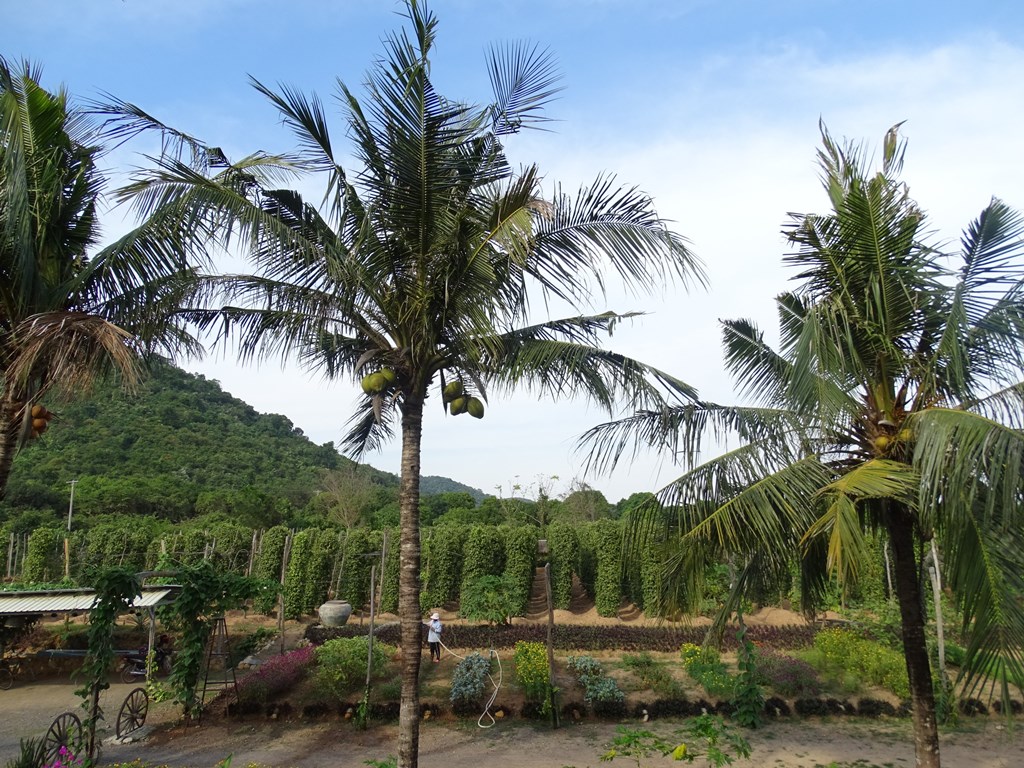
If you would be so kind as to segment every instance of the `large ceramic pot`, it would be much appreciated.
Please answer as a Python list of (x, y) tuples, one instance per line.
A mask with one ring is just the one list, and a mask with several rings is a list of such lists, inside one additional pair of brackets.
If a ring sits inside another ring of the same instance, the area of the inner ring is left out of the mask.
[(329, 600), (318, 608), (318, 612), (320, 619), (322, 625), (328, 627), (339, 627), (345, 625), (352, 612), (352, 606), (348, 601), (342, 600)]

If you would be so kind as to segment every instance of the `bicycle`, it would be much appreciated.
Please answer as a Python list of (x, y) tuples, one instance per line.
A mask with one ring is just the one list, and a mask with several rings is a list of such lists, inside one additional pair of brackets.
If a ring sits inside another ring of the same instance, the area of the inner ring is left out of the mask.
[[(15, 679), (25, 672), (21, 658), (16, 656), (5, 656), (0, 659), (0, 689), (4, 690), (8, 690), (13, 686)], [(34, 674), (32, 676), (34, 680)]]

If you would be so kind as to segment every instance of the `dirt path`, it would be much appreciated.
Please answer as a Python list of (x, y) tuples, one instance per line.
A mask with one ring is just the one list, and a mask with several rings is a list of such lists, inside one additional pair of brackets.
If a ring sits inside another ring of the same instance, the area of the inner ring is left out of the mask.
[[(64, 712), (70, 711), (82, 718), (81, 700), (73, 693), (78, 684), (65, 676), (60, 676), (29, 683), (18, 681), (12, 689), (0, 692), (0, 765), (18, 754), (20, 738), (43, 737), (54, 719)], [(111, 687), (102, 694), (100, 703), (107, 719), (100, 727), (99, 733), (102, 739), (113, 734), (117, 713), (123, 701), (130, 691), (137, 686), (121, 683), (117, 678), (111, 678)]]
[[(105, 744), (102, 756), (104, 763), (143, 760), (155, 766), (209, 768), (230, 753), (236, 767), (253, 763), (274, 768), (316, 768), (320, 766), (364, 767), (366, 760), (380, 760), (396, 753), (396, 728), (392, 723), (362, 731), (343, 721), (318, 722), (214, 721), (187, 730), (172, 725), (177, 713), (169, 703), (153, 706), (147, 725), (155, 726), (146, 741), (121, 745)], [(493, 765), (528, 768), (596, 768), (615, 731), (615, 724), (588, 722), (570, 725), (558, 731), (514, 718), (484, 731), (471, 720), (427, 722), (422, 727), (420, 764), (425, 768), (476, 768)], [(769, 724), (766, 728), (747, 734), (754, 749), (751, 759), (737, 762), (735, 768), (812, 768), (837, 762), (910, 768), (914, 763), (908, 721), (819, 720), (793, 720)], [(18, 754), (19, 738), (43, 735), (53, 718), (65, 710), (79, 711), (73, 683), (66, 679), (53, 679), (0, 691), (0, 765)], [(943, 765), (947, 768), (1021, 768), (1024, 764), (1024, 722), (1009, 728), (997, 716), (965, 720), (963, 728), (942, 735)], [(133, 686), (114, 682), (102, 700), (109, 719), (100, 737), (111, 736), (118, 706)], [(672, 723), (662, 722), (645, 725), (666, 734), (673, 730)], [(669, 766), (672, 761), (651, 759), (644, 766)], [(630, 759), (619, 758), (612, 765), (632, 766)]]
[[(104, 760), (126, 761), (138, 758), (156, 765), (210, 767), (230, 753), (236, 766), (255, 764), (277, 768), (312, 768), (320, 766), (362, 767), (367, 760), (380, 760), (396, 753), (396, 726), (378, 726), (364, 732), (347, 723), (335, 722), (303, 726), (295, 723), (219, 723), (187, 731), (177, 729), (157, 734), (147, 742), (106, 748)], [(479, 768), (492, 765), (513, 768), (598, 768), (601, 755), (615, 734), (616, 725), (603, 723), (571, 725), (557, 731), (515, 719), (483, 731), (470, 722), (423, 723), (419, 764), (425, 768)], [(735, 762), (735, 768), (814, 768), (835, 761), (845, 764), (912, 767), (915, 761), (907, 722), (817, 721), (776, 723), (748, 735), (754, 750), (750, 759)], [(947, 768), (1019, 768), (1024, 765), (1024, 732), (1006, 730), (1000, 721), (988, 718), (942, 738), (943, 764)], [(668, 759), (649, 759), (643, 766), (679, 765)], [(667, 733), (674, 728), (667, 722), (649, 726)], [(636, 763), (621, 757), (613, 763), (627, 767)]]

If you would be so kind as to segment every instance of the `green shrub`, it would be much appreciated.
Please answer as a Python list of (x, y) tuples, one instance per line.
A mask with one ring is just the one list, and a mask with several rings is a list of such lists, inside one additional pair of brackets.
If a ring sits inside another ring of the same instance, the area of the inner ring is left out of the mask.
[(375, 551), (368, 530), (364, 528), (355, 528), (349, 530), (341, 547), (342, 557), (339, 576), (337, 580), (338, 590), (338, 598), (348, 600), (357, 611), (368, 602), (370, 575), (376, 558), (363, 556)]
[(389, 528), (382, 532), (382, 545), (385, 549), (384, 575), (382, 581), (382, 590), (380, 608), (382, 612), (396, 613), (398, 608), (398, 595), (400, 552), (399, 528)]
[[(662, 571), (661, 534), (651, 526), (637, 526), (635, 522), (643, 512), (642, 508), (629, 511), (623, 519), (623, 527), (627, 530), (634, 528), (638, 531), (630, 549), (638, 554), (638, 564), (634, 564), (625, 571), (623, 583), (626, 597), (649, 616), (661, 615)], [(652, 497), (650, 504), (658, 504)]]
[(317, 529), (306, 529), (295, 534), (292, 541), (292, 545), (283, 588), (285, 616), (290, 619), (298, 619), (308, 611), (305, 602), (305, 582)]
[(966, 650), (961, 646), (947, 641), (945, 645), (945, 660), (948, 664), (959, 667), (963, 666), (966, 655)]
[(575, 530), (579, 546), (578, 569), (577, 573), (581, 583), (588, 595), (592, 597), (596, 596), (598, 531), (595, 523), (589, 523), (578, 526)]
[(537, 541), (536, 528), (529, 526), (517, 526), (506, 530), (505, 539), (505, 567), (503, 577), (506, 584), (509, 604), (508, 616), (520, 616), (525, 615), (532, 587), (535, 570), (535, 556), (537, 549)]
[(139, 571), (147, 569), (147, 552), (153, 539), (157, 537), (158, 522), (139, 518), (129, 520), (105, 521), (92, 526), (88, 531), (76, 530), (72, 535), (72, 573), (82, 574), (103, 568), (124, 566)]
[(570, 606), (572, 594), (573, 574), (579, 570), (580, 552), (580, 543), (574, 526), (564, 523), (554, 523), (548, 527), (547, 536), (549, 551), (549, 561), (551, 566), (552, 597), (555, 608), (567, 610)]
[[(364, 684), (367, 669), (368, 647), (368, 637), (364, 636), (329, 640), (315, 650), (316, 666), (313, 675), (314, 684), (322, 695), (340, 701)], [(395, 647), (375, 641), (373, 651), (371, 674), (377, 676), (383, 674), (390, 658), (397, 652)]]
[(874, 641), (862, 638), (853, 632), (843, 629), (827, 629), (818, 633), (813, 645), (821, 654), (824, 662), (829, 669), (853, 672), (864, 683), (885, 688), (901, 698), (909, 697), (909, 684), (907, 676), (905, 659), (901, 653)]
[(664, 698), (682, 698), (683, 694), (682, 686), (672, 677), (671, 673), (660, 664), (647, 652), (636, 654), (624, 654), (621, 660), (624, 666), (639, 678), (642, 685)]
[(25, 582), (36, 583), (54, 581), (58, 580), (63, 573), (62, 556), (62, 532), (57, 528), (41, 527), (34, 530), (29, 537), (24, 565), (23, 578)]
[(215, 567), (224, 572), (229, 572), (245, 576), (248, 568), (253, 538), (253, 529), (233, 522), (222, 521), (210, 526), (208, 530), (210, 541), (208, 549), (209, 553), (209, 558)]
[(513, 655), (513, 662), (515, 666), (516, 678), (523, 690), (527, 700), (547, 705), (551, 686), (546, 647), (543, 643), (521, 641), (516, 643)]
[(471, 620), (486, 621), (492, 624), (506, 624), (513, 611), (513, 588), (507, 575), (500, 577), (492, 575), (485, 575), (478, 578), (463, 588), (459, 611), (462, 617)]
[(425, 611), (460, 599), (460, 587), (462, 583), (463, 551), (470, 527), (462, 525), (442, 525), (432, 527), (424, 555), (424, 572), (423, 594), (421, 598), (421, 606)]
[(716, 664), (720, 663), (720, 656), (718, 650), (712, 647), (702, 646), (691, 643), (683, 643), (680, 649), (680, 654), (685, 667), (689, 670), (690, 665), (695, 663), (706, 664)]
[(194, 566), (206, 559), (209, 538), (206, 531), (193, 522), (193, 527), (184, 530), (180, 535), (175, 537), (174, 545), (171, 556), (179, 563), (186, 566)]
[(613, 679), (604, 674), (601, 664), (592, 657), (585, 655), (568, 657), (567, 664), (584, 691), (584, 701), (589, 705), (593, 706), (598, 704), (621, 703), (625, 700), (624, 694)]
[[(288, 529), (283, 526), (274, 526), (264, 532), (260, 540), (260, 547), (254, 561), (253, 573), (254, 577), (262, 581), (279, 583), (281, 578), (281, 565), (287, 538), (289, 534)], [(254, 601), (254, 609), (267, 615), (273, 612), (277, 601), (277, 593), (269, 590)]]
[(681, 654), (686, 670), (690, 677), (700, 684), (710, 696), (723, 698), (732, 696), (734, 691), (734, 681), (727, 671), (725, 665), (721, 662), (718, 651), (712, 648), (702, 647), (689, 643), (684, 643), (681, 649)]
[(578, 678), (586, 676), (598, 676), (603, 675), (603, 669), (601, 663), (589, 655), (582, 655), (578, 656), (572, 655), (567, 658), (567, 665), (572, 673)]
[(473, 653), (468, 656), (457, 665), (453, 674), (450, 693), (450, 700), (455, 705), (478, 706), (484, 694), (487, 679), (491, 670), (491, 660), (478, 653)]
[(747, 636), (747, 628), (741, 621), (737, 634), (738, 646), (737, 661), (738, 671), (736, 677), (732, 702), (733, 708), (732, 718), (739, 724), (751, 728), (758, 728), (763, 721), (765, 700), (757, 676), (755, 647)]
[(618, 522), (606, 519), (602, 519), (594, 523), (596, 534), (596, 544), (597, 568), (594, 598), (598, 614), (606, 617), (615, 616), (622, 599), (622, 536), (621, 527)]
[(504, 571), (505, 561), (505, 539), (503, 531), (494, 526), (475, 526), (470, 530), (465, 543), (463, 553), (462, 590), (481, 576), (492, 575), (498, 576)]

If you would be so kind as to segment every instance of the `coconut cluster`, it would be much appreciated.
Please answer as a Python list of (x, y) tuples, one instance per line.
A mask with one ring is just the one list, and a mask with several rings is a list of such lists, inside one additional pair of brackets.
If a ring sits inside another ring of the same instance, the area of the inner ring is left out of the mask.
[(449, 410), (453, 416), (468, 412), (473, 418), (482, 419), (485, 411), (483, 403), (478, 397), (468, 396), (462, 383), (458, 381), (453, 381), (445, 386), (442, 392), (444, 402), (448, 404)]
[(368, 395), (373, 395), (380, 394), (394, 386), (397, 382), (397, 374), (392, 368), (382, 368), (381, 370), (364, 376), (361, 381), (361, 387), (364, 393)]
[(32, 424), (31, 437), (37, 438), (47, 430), (49, 422), (52, 418), (54, 414), (40, 404), (36, 404), (31, 407), (31, 414)]

